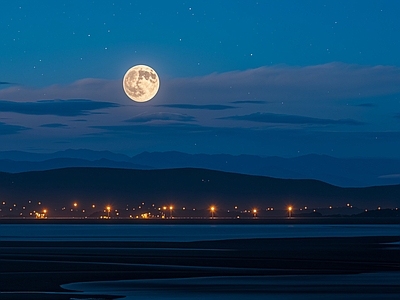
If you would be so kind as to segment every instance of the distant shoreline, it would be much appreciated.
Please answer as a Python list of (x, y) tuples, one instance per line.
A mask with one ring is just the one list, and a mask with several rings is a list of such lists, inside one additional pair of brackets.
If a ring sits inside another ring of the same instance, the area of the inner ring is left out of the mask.
[(344, 224), (361, 224), (400, 224), (400, 218), (392, 217), (372, 218), (374, 217), (314, 217), (310, 218), (300, 217), (292, 217), (290, 218), (249, 218), (233, 219), (222, 218), (206, 219), (182, 219), (178, 218), (170, 219), (109, 219), (108, 220), (100, 219), (58, 218), (38, 219), (4, 218), (0, 218), (0, 224), (70, 224), (77, 224), (88, 225), (92, 224), (99, 225), (120, 224), (133, 225), (137, 224), (144, 225), (237, 225), (257, 225), (280, 224), (286, 225), (295, 224), (306, 224), (310, 225), (315, 224), (339, 225)]

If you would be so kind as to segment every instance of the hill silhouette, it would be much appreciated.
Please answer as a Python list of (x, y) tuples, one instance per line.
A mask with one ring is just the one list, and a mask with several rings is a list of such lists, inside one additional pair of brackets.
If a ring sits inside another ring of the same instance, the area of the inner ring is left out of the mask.
[(68, 207), (75, 201), (86, 207), (94, 203), (101, 205), (111, 204), (115, 207), (124, 207), (128, 205), (137, 205), (143, 202), (147, 204), (153, 203), (158, 206), (173, 204), (177, 206), (195, 207), (201, 209), (213, 204), (219, 207), (230, 208), (237, 205), (243, 207), (272, 207), (284, 209), (289, 205), (297, 207), (307, 206), (312, 207), (344, 206), (348, 203), (355, 207), (373, 209), (378, 206), (385, 207), (395, 207), (399, 205), (400, 193), (400, 185), (371, 187), (365, 188), (342, 188), (314, 180), (302, 180), (280, 179), (191, 168), (152, 170), (142, 170), (99, 168), (65, 168), (53, 170), (18, 173), (0, 173), (0, 200), (15, 203), (20, 206), (30, 200), (35, 203), (40, 202), (49, 207)]
[(121, 154), (117, 154), (107, 151), (96, 151), (84, 149), (68, 149), (68, 150), (52, 153), (32, 153), (17, 151), (0, 151), (0, 171), (14, 173), (74, 167), (97, 167), (135, 169), (160, 169), (183, 168), (194, 168), (207, 169), (228, 172), (288, 179), (313, 179), (323, 181), (340, 187), (363, 187), (379, 185), (389, 185), (400, 184), (400, 160), (385, 158), (340, 158), (323, 155), (307, 155), (290, 158), (274, 157), (263, 157), (252, 155), (206, 154), (190, 154), (178, 152), (144, 152), (131, 157)]

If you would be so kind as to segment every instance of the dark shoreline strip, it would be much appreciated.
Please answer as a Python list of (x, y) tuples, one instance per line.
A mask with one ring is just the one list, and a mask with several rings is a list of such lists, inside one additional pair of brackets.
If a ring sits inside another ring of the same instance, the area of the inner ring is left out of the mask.
[(339, 224), (343, 225), (372, 224), (400, 224), (400, 217), (357, 217), (353, 216), (333, 217), (327, 216), (325, 217), (314, 217), (268, 218), (242, 218), (238, 219), (234, 218), (219, 218), (211, 219), (207, 218), (201, 219), (188, 219), (184, 218), (164, 219), (111, 219), (107, 220), (103, 219), (57, 218), (40, 219), (28, 218), (0, 218), (0, 224), (57, 224), (108, 225), (113, 224), (136, 225), (138, 224), (143, 225), (220, 225), (242, 225), (293, 224), (299, 224), (330, 225)]

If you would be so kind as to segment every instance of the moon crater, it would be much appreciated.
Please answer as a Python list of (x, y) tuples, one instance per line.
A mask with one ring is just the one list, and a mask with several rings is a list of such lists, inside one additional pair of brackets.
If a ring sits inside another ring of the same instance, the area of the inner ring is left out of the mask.
[(123, 88), (127, 96), (131, 99), (138, 102), (145, 102), (150, 100), (157, 94), (159, 87), (159, 78), (157, 74), (151, 67), (144, 65), (138, 65), (129, 69), (126, 73), (123, 79)]

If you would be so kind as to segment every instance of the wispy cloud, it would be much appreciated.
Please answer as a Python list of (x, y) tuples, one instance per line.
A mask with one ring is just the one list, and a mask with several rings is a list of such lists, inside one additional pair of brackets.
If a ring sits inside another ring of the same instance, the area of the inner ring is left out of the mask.
[(12, 125), (1, 122), (0, 123), (0, 135), (5, 135), (16, 134), (22, 131), (24, 131), (30, 129), (30, 128), (22, 126), (16, 125)]
[(0, 81), (0, 90), (5, 90), (3, 89), (9, 88), (10, 85), (13, 85), (13, 83), (9, 82)]
[[(159, 103), (174, 108), (218, 110), (232, 108), (229, 104), (236, 103), (261, 104), (265, 102), (284, 101), (320, 102), (325, 100), (358, 99), (396, 94), (400, 92), (400, 68), (392, 66), (367, 66), (339, 63), (329, 63), (320, 65), (299, 67), (279, 65), (246, 70), (212, 74), (204, 76), (191, 78), (161, 79), (162, 85), (158, 94), (152, 103)], [(67, 85), (56, 85), (40, 88), (23, 87), (14, 85), (0, 90), (0, 99), (23, 101), (36, 101), (42, 99), (87, 99), (111, 102), (136, 104), (127, 98), (123, 91), (121, 80), (109, 80), (90, 78), (86, 78)], [(190, 104), (194, 106), (179, 106)], [(221, 107), (211, 105), (223, 105)]]
[(47, 123), (49, 124), (44, 124), (40, 125), (40, 127), (49, 128), (63, 128), (68, 127), (68, 125), (59, 123)]
[(158, 112), (156, 113), (147, 113), (141, 114), (130, 119), (126, 120), (126, 122), (140, 123), (144, 123), (154, 121), (169, 121), (188, 122), (195, 121), (195, 118), (192, 116), (184, 114), (172, 113), (162, 112)]
[(255, 113), (247, 115), (238, 115), (218, 118), (220, 119), (237, 120), (259, 122), (265, 123), (286, 124), (295, 124), (318, 125), (340, 124), (343, 125), (361, 125), (362, 123), (355, 120), (349, 119), (341, 119), (337, 120), (317, 118), (309, 117), (294, 115), (276, 114), (270, 113)]
[(222, 73), (216, 73), (201, 77), (176, 79), (169, 83), (169, 90), (165, 92), (167, 97), (171, 99), (184, 99), (185, 103), (202, 101), (206, 102), (210, 100), (216, 103), (238, 101), (320, 101), (335, 99), (364, 98), (400, 93), (400, 68), (389, 66), (364, 66), (339, 63), (330, 63), (328, 64), (301, 67), (283, 66), (262, 67), (255, 69)]
[(382, 175), (377, 178), (388, 179), (395, 179), (400, 178), (400, 174), (390, 174), (386, 175)]
[(69, 100), (42, 100), (34, 102), (17, 102), (4, 100), (0, 100), (0, 111), (6, 112), (10, 112), (28, 115), (47, 115), (66, 116), (70, 116), (89, 115), (93, 111), (107, 108), (118, 107), (119, 105), (114, 103), (108, 102), (104, 102), (81, 99), (73, 99)]
[(188, 109), (208, 110), (223, 110), (235, 108), (237, 108), (233, 106), (223, 105), (212, 104), (206, 105), (185, 104), (184, 104), (167, 104), (163, 105), (157, 105), (157, 107), (167, 107), (171, 108)]
[[(192, 152), (211, 151), (241, 151), (250, 147), (246, 143), (251, 140), (253, 148), (261, 152), (266, 146), (271, 147), (271, 141), (265, 141), (267, 135), (275, 144), (276, 153), (296, 139), (297, 150), (323, 148), (325, 153), (338, 150), (337, 140), (344, 136), (347, 143), (352, 145), (370, 143), (377, 152), (393, 151), (386, 147), (392, 147), (389, 141), (398, 144), (397, 137), (379, 134), (375, 132), (400, 132), (399, 111), (392, 111), (397, 104), (400, 91), (400, 68), (387, 66), (362, 66), (338, 63), (301, 67), (280, 66), (264, 67), (243, 71), (236, 71), (191, 78), (161, 79), (161, 87), (156, 97), (147, 103), (137, 103), (130, 100), (124, 94), (120, 80), (83, 79), (66, 85), (56, 85), (40, 88), (34, 88), (3, 84), (0, 90), (0, 111), (13, 125), (1, 124), (0, 134), (11, 134), (20, 132), (20, 136), (3, 136), (2, 146), (12, 140), (15, 148), (28, 140), (38, 148), (46, 146), (48, 150), (56, 143), (66, 142), (89, 147), (94, 143), (100, 147), (126, 151), (126, 141), (136, 141), (131, 151), (144, 150), (148, 147), (171, 150), (179, 146)], [(303, 139), (313, 137), (306, 146)], [(363, 135), (362, 132), (373, 132), (370, 136)]]
[(66, 85), (56, 84), (39, 88), (24, 86), (13, 85), (13, 86), (0, 90), (0, 99), (20, 101), (37, 101), (43, 99), (51, 100), (54, 99), (87, 99), (99, 101), (105, 101), (118, 102), (127, 99), (123, 91), (121, 82), (117, 80), (110, 80), (91, 78), (85, 78)]
[(165, 135), (172, 134), (187, 133), (207, 131), (211, 129), (207, 127), (195, 124), (187, 123), (171, 123), (169, 124), (140, 124), (118, 125), (103, 125), (89, 126), (92, 128), (99, 129), (115, 133), (127, 133), (133, 136), (138, 135), (142, 136), (148, 134), (154, 135), (155, 133), (160, 138), (165, 138)]
[(238, 104), (261, 104), (268, 103), (267, 101), (253, 100), (240, 100), (236, 101), (232, 101), (231, 103)]

